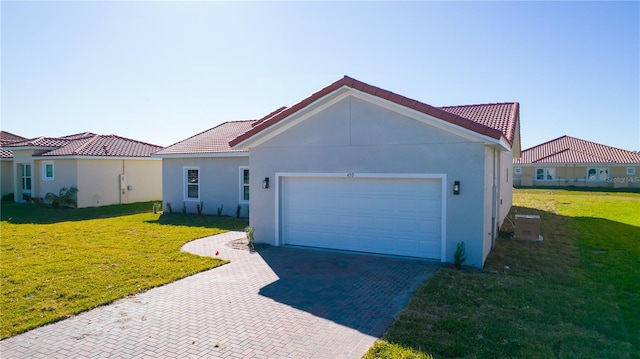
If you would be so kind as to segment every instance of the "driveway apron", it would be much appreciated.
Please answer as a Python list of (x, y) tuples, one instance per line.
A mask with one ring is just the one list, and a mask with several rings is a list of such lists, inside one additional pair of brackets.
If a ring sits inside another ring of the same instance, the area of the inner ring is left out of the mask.
[(215, 268), (81, 314), (62, 321), (35, 329), (0, 342), (0, 355), (3, 359), (12, 358), (360, 358), (384, 332), (408, 301), (413, 291), (438, 269), (439, 264), (424, 261), (284, 247), (271, 247), (255, 252), (230, 248), (228, 242), (245, 237), (243, 232), (229, 232), (186, 243), (184, 251), (207, 256), (216, 256), (231, 260), (230, 264)]

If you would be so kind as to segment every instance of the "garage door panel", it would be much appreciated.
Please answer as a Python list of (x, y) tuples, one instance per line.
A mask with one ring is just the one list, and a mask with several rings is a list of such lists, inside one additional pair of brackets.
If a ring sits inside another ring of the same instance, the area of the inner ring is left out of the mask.
[(280, 203), (281, 233), (282, 243), (318, 247), (434, 258), (440, 258), (441, 234), (441, 179), (433, 179), (291, 177), (283, 177)]

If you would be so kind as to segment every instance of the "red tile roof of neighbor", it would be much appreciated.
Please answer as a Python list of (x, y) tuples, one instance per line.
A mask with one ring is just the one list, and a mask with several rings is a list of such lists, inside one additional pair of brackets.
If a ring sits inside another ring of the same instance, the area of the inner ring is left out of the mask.
[(255, 120), (246, 120), (242, 121), (232, 121), (223, 123), (215, 127), (195, 135), (191, 137), (176, 143), (156, 153), (158, 155), (185, 154), (227, 153), (234, 152), (247, 152), (245, 151), (233, 150), (229, 145), (229, 141), (239, 135), (250, 129), (253, 123), (258, 122)]
[(99, 135), (88, 132), (77, 134), (54, 138), (46, 137), (40, 137), (33, 139), (13, 143), (3, 146), (8, 149), (15, 147), (44, 147), (53, 149), (39, 155), (48, 157), (61, 156), (87, 156), (110, 157), (148, 157), (163, 147), (114, 135)]
[(568, 136), (566, 135), (522, 151), (520, 159), (514, 161), (515, 164), (556, 163), (609, 163), (632, 164), (640, 164), (640, 153), (638, 153), (601, 144)]
[(26, 140), (26, 138), (4, 131), (0, 131), (0, 158), (13, 158), (13, 152), (10, 150), (6, 150), (1, 147), (17, 142), (21, 141)]
[(230, 146), (232, 147), (248, 139), (269, 127), (277, 123), (323, 97), (345, 86), (395, 103), (451, 123), (498, 140), (503, 137), (512, 145), (515, 138), (516, 125), (519, 120), (519, 106), (517, 102), (512, 103), (448, 107), (442, 108), (437, 108), (426, 104), (362, 82), (349, 77), (344, 77), (288, 108), (282, 108), (260, 120), (251, 128), (230, 141)]

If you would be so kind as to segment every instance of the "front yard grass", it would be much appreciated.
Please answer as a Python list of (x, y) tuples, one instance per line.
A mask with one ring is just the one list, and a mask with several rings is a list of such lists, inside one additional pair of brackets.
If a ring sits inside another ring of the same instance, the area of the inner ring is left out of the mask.
[(417, 291), (407, 307), (379, 341), (370, 349), (365, 358), (473, 358), (640, 358), (640, 240), (640, 193), (588, 192), (544, 189), (540, 190), (515, 190), (512, 213), (539, 214), (544, 242), (539, 243), (508, 240), (512, 227), (506, 224), (501, 237), (487, 260), (483, 271), (441, 269)]
[(219, 259), (188, 254), (180, 251), (181, 245), (194, 239), (245, 227), (246, 219), (211, 216), (152, 214), (152, 203), (145, 203), (82, 209), (56, 209), (49, 206), (28, 204), (2, 203), (1, 211), (0, 272), (1, 287), (0, 308), (1, 337), (5, 338), (113, 301), (226, 263)]

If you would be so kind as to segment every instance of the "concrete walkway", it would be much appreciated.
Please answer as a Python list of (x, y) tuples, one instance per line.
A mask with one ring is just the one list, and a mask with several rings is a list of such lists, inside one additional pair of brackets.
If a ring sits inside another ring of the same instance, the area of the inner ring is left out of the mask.
[(440, 267), (438, 263), (393, 258), (301, 249), (274, 247), (256, 252), (231, 248), (225, 243), (245, 237), (243, 232), (229, 232), (224, 234), (196, 240), (185, 245), (182, 249), (196, 254), (214, 256), (217, 250), (221, 258), (230, 259), (231, 263), (84, 313), (60, 322), (38, 328), (0, 342), (0, 355), (3, 359), (16, 358), (360, 358), (384, 331), (406, 304), (412, 292)]

